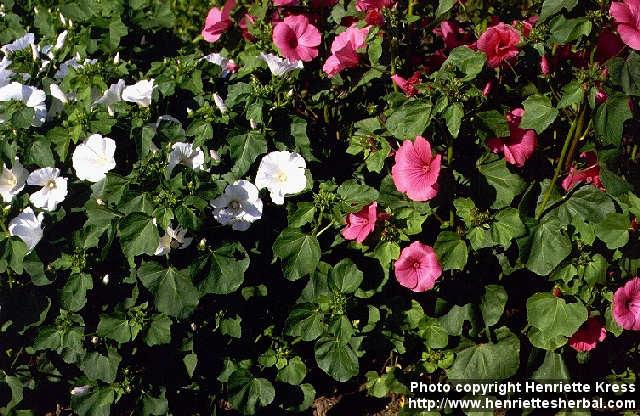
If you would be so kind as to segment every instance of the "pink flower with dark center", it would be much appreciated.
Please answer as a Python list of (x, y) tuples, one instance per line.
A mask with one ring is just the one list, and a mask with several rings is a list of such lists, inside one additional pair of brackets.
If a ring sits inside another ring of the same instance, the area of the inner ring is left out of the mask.
[(217, 6), (210, 9), (206, 18), (205, 21), (204, 27), (201, 33), (205, 41), (212, 43), (218, 40), (224, 32), (230, 28), (232, 24), (230, 17), (231, 11), (235, 6), (235, 0), (227, 0), (221, 11)]
[(454, 21), (442, 21), (440, 25), (432, 31), (433, 33), (442, 38), (446, 48), (449, 49), (453, 49), (459, 46), (468, 44), (470, 40), (469, 34), (463, 29)]
[(580, 157), (585, 160), (585, 168), (579, 169), (572, 167), (571, 168), (568, 175), (562, 182), (562, 188), (566, 191), (568, 191), (576, 185), (583, 182), (594, 186), (601, 191), (605, 191), (604, 185), (602, 183), (599, 175), (600, 171), (596, 153), (592, 151), (580, 153)]
[(571, 336), (568, 342), (570, 347), (579, 352), (584, 352), (589, 351), (595, 348), (599, 342), (603, 342), (606, 337), (606, 329), (600, 318), (594, 316), (589, 318), (576, 333)]
[(392, 81), (402, 90), (405, 95), (409, 97), (414, 96), (418, 92), (415, 86), (420, 83), (421, 72), (416, 71), (410, 78), (406, 79), (397, 74), (391, 76)]
[(328, 58), (323, 67), (323, 71), (331, 77), (345, 69), (357, 66), (359, 63), (358, 49), (363, 48), (368, 34), (369, 28), (367, 27), (359, 29), (353, 25), (337, 36), (332, 43), (331, 49), (332, 55)]
[(487, 29), (480, 37), (477, 41), (477, 46), (478, 50), (483, 51), (487, 56), (487, 62), (490, 67), (498, 67), (502, 62), (516, 57), (519, 52), (518, 45), (521, 39), (518, 31), (511, 26), (503, 23), (500, 23)]
[(403, 249), (398, 259), (395, 263), (394, 268), (397, 281), (403, 286), (408, 288), (415, 292), (423, 292), (433, 288), (437, 279), (442, 274), (442, 270), (435, 252), (433, 248), (418, 241), (416, 241)]
[(610, 14), (611, 16), (617, 24), (617, 30), (623, 42), (633, 49), (640, 50), (640, 0), (625, 0), (622, 2), (612, 2), (610, 8)]
[(346, 218), (346, 226), (341, 233), (346, 240), (355, 240), (361, 244), (374, 229), (377, 219), (377, 202), (373, 201), (370, 205), (364, 207), (359, 211), (355, 213), (350, 213)]
[(301, 60), (307, 62), (315, 58), (318, 54), (318, 47), (321, 41), (321, 35), (317, 28), (311, 24), (306, 16), (302, 15), (292, 15), (284, 18), (283, 21), (276, 24), (273, 30), (272, 37), (274, 43), (278, 48), (282, 56), (290, 60)]
[(524, 130), (519, 127), (521, 119), (524, 113), (523, 108), (516, 108), (507, 114), (506, 118), (510, 129), (510, 137), (506, 138), (492, 138), (487, 141), (487, 145), (493, 153), (504, 153), (505, 160), (509, 163), (518, 167), (523, 167), (528, 159), (532, 156), (537, 145), (537, 136), (534, 130)]
[(414, 141), (406, 140), (403, 143), (395, 153), (395, 163), (392, 169), (392, 179), (398, 191), (406, 193), (411, 200), (418, 201), (426, 201), (435, 197), (439, 190), (437, 182), (441, 165), (441, 155), (437, 154), (433, 156), (430, 143), (423, 136), (417, 136)]
[(640, 330), (640, 277), (635, 277), (628, 281), (615, 292), (613, 299), (612, 315), (617, 323), (625, 330)]

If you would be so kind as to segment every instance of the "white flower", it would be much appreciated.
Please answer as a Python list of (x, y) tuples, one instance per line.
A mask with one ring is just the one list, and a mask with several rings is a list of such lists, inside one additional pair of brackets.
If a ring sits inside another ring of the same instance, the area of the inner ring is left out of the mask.
[(260, 55), (260, 58), (266, 62), (271, 72), (275, 76), (280, 77), (296, 69), (303, 69), (303, 64), (301, 60), (293, 61), (288, 59), (284, 59), (278, 56), (274, 55), (270, 53), (266, 55), (263, 51)]
[(84, 386), (76, 386), (70, 391), (71, 395), (76, 396), (82, 396), (86, 394), (90, 391), (90, 386), (86, 385)]
[(17, 39), (11, 43), (3, 46), (0, 49), (4, 54), (8, 54), (12, 52), (20, 51), (29, 48), (35, 44), (35, 37), (33, 33), (28, 33), (21, 37)]
[(0, 177), (0, 195), (4, 201), (4, 202), (9, 203), (12, 201), (13, 197), (23, 190), (29, 172), (21, 165), (17, 157), (16, 156), (11, 169), (8, 169), (4, 163)]
[(77, 177), (81, 180), (87, 180), (91, 182), (97, 182), (105, 178), (107, 172), (115, 168), (116, 164), (114, 157), (116, 146), (115, 141), (110, 138), (97, 134), (92, 134), (81, 144), (76, 147), (72, 156), (73, 166)]
[[(46, 118), (46, 96), (45, 92), (36, 88), (16, 82), (13, 82), (0, 88), (0, 102), (9, 101), (21, 101), (28, 107), (34, 108), (35, 114), (32, 122), (32, 126), (37, 127), (41, 126), (44, 122)], [(2, 114), (0, 114), (0, 122), (6, 121)]]
[(93, 103), (94, 105), (98, 104), (105, 105), (110, 116), (114, 116), (113, 104), (122, 101), (122, 94), (125, 87), (125, 82), (123, 79), (119, 79), (117, 84), (111, 84), (109, 88), (105, 91), (101, 97)]
[(10, 221), (8, 229), (10, 234), (18, 237), (24, 241), (30, 252), (37, 245), (42, 238), (43, 235), (42, 224), (44, 214), (40, 213), (36, 216), (31, 208), (29, 207), (24, 209), (21, 213)]
[(169, 253), (173, 249), (184, 249), (188, 247), (192, 242), (193, 238), (189, 237), (185, 237), (187, 232), (188, 231), (178, 226), (175, 230), (170, 226), (168, 226), (165, 235), (161, 237), (159, 241), (159, 245), (154, 254), (157, 255), (164, 255)]
[(248, 181), (244, 180), (237, 180), (232, 184), (227, 186), (223, 194), (209, 203), (214, 209), (214, 218), (220, 223), (224, 225), (232, 224), (232, 230), (246, 231), (255, 220), (260, 219), (262, 214), (263, 204), (259, 196), (259, 191), (257, 187)]
[(221, 160), (221, 158), (219, 154), (216, 150), (212, 149), (210, 149), (209, 152), (210, 158), (215, 162), (220, 162)]
[(227, 113), (228, 109), (223, 99), (219, 94), (215, 93), (213, 95), (213, 99), (215, 104), (218, 109), (222, 114)]
[(6, 85), (10, 82), (11, 76), (13, 75), (13, 71), (9, 70), (8, 68), (12, 61), (8, 60), (6, 56), (0, 61), (0, 87), (2, 87)]
[(221, 67), (222, 70), (221, 77), (226, 77), (229, 73), (229, 64), (233, 65), (234, 61), (225, 57), (218, 53), (212, 53), (201, 58)]
[(39, 169), (31, 173), (27, 179), (27, 185), (43, 186), (40, 190), (30, 195), (30, 200), (36, 208), (41, 208), (51, 212), (56, 209), (58, 203), (62, 202), (65, 198), (67, 194), (67, 179), (60, 176), (60, 169), (48, 167)]
[(62, 48), (66, 39), (68, 32), (69, 31), (65, 30), (62, 32), (57, 36), (56, 43), (53, 47), (54, 50), (58, 50)]
[(74, 94), (65, 94), (60, 87), (56, 83), (51, 83), (49, 89), (50, 87), (50, 94), (54, 99), (51, 103), (50, 107), (47, 113), (46, 119), (49, 121), (55, 118), (63, 109), (65, 104), (66, 104), (71, 100), (75, 99)]
[(50, 86), (50, 92), (52, 96), (61, 102), (65, 104), (69, 102), (69, 100), (67, 96), (61, 89), (57, 84), (53, 83)]
[(152, 93), (154, 88), (154, 78), (149, 80), (142, 80), (133, 85), (128, 86), (123, 89), (122, 94), (122, 99), (125, 101), (138, 103), (137, 104), (142, 107), (146, 107), (150, 106), (152, 97)]
[(109, 281), (109, 274), (105, 274), (102, 278), (101, 280), (102, 282), (105, 286), (108, 285)]
[(172, 150), (169, 156), (169, 162), (168, 169), (170, 174), (179, 163), (197, 170), (201, 169), (204, 163), (204, 152), (199, 147), (193, 148), (192, 144), (181, 142), (177, 142), (172, 146)]
[(266, 187), (270, 192), (271, 198), (274, 203), (280, 205), (284, 204), (284, 196), (297, 193), (305, 189), (306, 185), (306, 179), (305, 174), (306, 162), (299, 154), (286, 151), (274, 151), (263, 157), (257, 171), (255, 183), (259, 190)]

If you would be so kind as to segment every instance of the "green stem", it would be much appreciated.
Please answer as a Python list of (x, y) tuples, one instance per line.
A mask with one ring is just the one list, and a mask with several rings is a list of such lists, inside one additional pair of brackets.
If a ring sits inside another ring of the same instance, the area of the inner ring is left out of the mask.
[[(556, 163), (554, 174), (550, 183), (544, 194), (543, 200), (541, 204), (536, 211), (536, 219), (540, 219), (541, 214), (543, 213), (549, 200), (551, 193), (552, 189), (553, 189), (562, 169), (562, 163), (564, 159), (570, 144), (574, 137), (575, 132), (578, 124), (578, 120), (582, 117), (579, 117), (573, 120), (572, 124), (568, 133), (565, 139), (563, 147), (559, 158)], [(583, 117), (583, 111), (581, 111), (582, 115)], [(580, 106), (582, 108), (582, 102)]]
[(324, 208), (321, 208), (319, 211), (318, 219), (313, 231), (312, 235), (318, 236), (318, 230), (322, 221), (323, 211), (324, 213)]
[[(453, 169), (454, 152), (453, 143), (451, 142), (448, 147), (447, 150), (447, 162), (449, 169)], [(449, 226), (453, 226), (454, 222), (454, 212), (452, 207), (449, 211)]]
[(330, 223), (316, 234), (316, 237), (320, 236), (323, 233), (327, 230), (331, 228), (333, 226), (333, 222), (330, 222)]

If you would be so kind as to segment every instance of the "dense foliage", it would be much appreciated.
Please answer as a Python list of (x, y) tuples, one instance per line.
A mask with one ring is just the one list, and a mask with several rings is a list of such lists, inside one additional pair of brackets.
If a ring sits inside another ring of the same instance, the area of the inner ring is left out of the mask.
[(181, 0), (3, 0), (0, 11), (0, 159), (0, 288), (0, 414), (41, 414), (69, 410), (80, 415), (132, 414), (283, 414), (316, 411), (320, 414), (337, 402), (334, 414), (373, 414), (386, 406), (398, 413), (410, 381), (529, 378), (634, 380), (640, 368), (640, 280), (635, 280), (640, 261), (636, 216), (640, 216), (640, 172), (638, 104), (640, 93), (640, 1), (552, 0), (489, 1), (287, 0), (211, 4)]

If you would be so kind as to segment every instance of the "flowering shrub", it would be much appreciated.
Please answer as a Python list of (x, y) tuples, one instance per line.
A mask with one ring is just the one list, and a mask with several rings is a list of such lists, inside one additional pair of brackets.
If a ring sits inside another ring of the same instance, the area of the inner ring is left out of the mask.
[(0, 8), (0, 199), (0, 340), (0, 414), (112, 414), (284, 414), (326, 410), (336, 404), (334, 414), (374, 414), (386, 406), (398, 412), (411, 380), (590, 379), (631, 380), (639, 369), (640, 294), (638, 225), (640, 177), (637, 132), (640, 89), (640, 1), (497, 1), (287, 0), (214, 4), (177, 0), (3, 2)]

